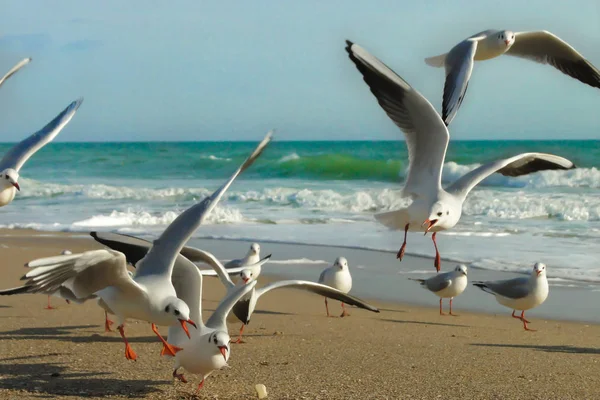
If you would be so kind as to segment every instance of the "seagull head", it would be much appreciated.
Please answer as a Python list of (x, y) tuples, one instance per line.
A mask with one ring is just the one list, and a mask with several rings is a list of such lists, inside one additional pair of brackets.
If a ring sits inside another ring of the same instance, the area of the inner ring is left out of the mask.
[(465, 276), (467, 276), (467, 266), (463, 264), (460, 264), (456, 266), (454, 270), (455, 271), (464, 275)]
[(344, 257), (337, 257), (334, 263), (335, 268), (336, 267), (337, 267), (341, 270), (348, 270), (348, 262), (346, 258)]
[(164, 308), (164, 312), (181, 324), (182, 328), (188, 337), (190, 339), (190, 334), (188, 328), (186, 324), (192, 325), (193, 327), (197, 329), (196, 323), (189, 318), (190, 312), (188, 305), (181, 299), (174, 297), (169, 298), (165, 307)]
[(254, 272), (250, 269), (243, 269), (240, 274), (241, 280), (245, 283), (243, 284), (247, 284), (251, 281), (255, 280), (257, 278), (254, 276)]
[(446, 226), (446, 223), (451, 221), (454, 217), (453, 213), (448, 205), (440, 201), (438, 201), (432, 205), (429, 211), (429, 217), (422, 223), (422, 227), (424, 227), (426, 235), (431, 229), (438, 228), (434, 231), (445, 229), (451, 226)]
[(227, 332), (221, 331), (217, 331), (212, 333), (209, 337), (209, 343), (217, 348), (219, 352), (223, 357), (226, 363), (228, 359), (230, 352), (230, 345), (231, 341), (230, 337)]
[(250, 247), (250, 254), (260, 255), (260, 245), (257, 243), (252, 243), (252, 245)]
[(535, 264), (533, 268), (533, 273), (535, 273), (535, 277), (540, 277), (545, 275), (546, 271), (546, 265), (543, 263), (538, 262), (538, 263)]
[(507, 51), (514, 43), (515, 41), (515, 36), (514, 32), (505, 30), (506, 31), (502, 31), (498, 32), (497, 36), (498, 42), (501, 46), (505, 46)]
[(9, 187), (14, 187), (18, 190), (20, 191), (20, 187), (17, 181), (18, 181), (19, 177), (19, 173), (15, 170), (11, 168), (8, 168), (3, 171), (1, 176), (0, 177), (1, 181), (2, 180), (4, 188)]

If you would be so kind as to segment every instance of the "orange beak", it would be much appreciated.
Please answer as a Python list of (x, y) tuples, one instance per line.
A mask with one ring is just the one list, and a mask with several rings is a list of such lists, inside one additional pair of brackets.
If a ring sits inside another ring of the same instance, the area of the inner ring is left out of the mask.
[(537, 277), (538, 276), (540, 275), (542, 271), (540, 270), (535, 272), (537, 273)]
[(505, 40), (505, 44), (508, 45), (510, 44), (510, 40)]
[(219, 349), (225, 360), (226, 360), (226, 355), (227, 347), (225, 346), (218, 346)]
[(18, 183), (16, 182), (12, 184), (14, 185), (13, 186), (19, 191), (20, 191), (20, 187)]
[(186, 325), (186, 323), (191, 325), (195, 327), (197, 330), (197, 327), (195, 323), (190, 319), (186, 320), (180, 319), (179, 321), (188, 338), (191, 338), (189, 331)]
[(428, 233), (437, 222), (439, 220), (435, 219), (431, 220), (430, 219), (426, 219), (423, 223), (422, 226), (428, 225), (425, 231), (425, 235)]
[(246, 284), (247, 284), (249, 280), (249, 278), (242, 278), (242, 279), (245, 285)]

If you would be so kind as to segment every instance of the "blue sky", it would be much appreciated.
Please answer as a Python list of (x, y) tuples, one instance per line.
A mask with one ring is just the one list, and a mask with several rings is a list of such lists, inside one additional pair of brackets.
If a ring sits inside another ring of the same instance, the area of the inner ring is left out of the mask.
[[(75, 118), (59, 137), (60, 141), (121, 140), (255, 140), (272, 127), (278, 128), (278, 139), (395, 139), (402, 135), (382, 112), (343, 50), (345, 38), (362, 45), (385, 62), (440, 108), (444, 71), (426, 66), (423, 59), (446, 51), (463, 38), (490, 27), (517, 31), (547, 29), (570, 43), (596, 65), (600, 67), (600, 7), (597, 0), (560, 2), (532, 0), (524, 1), (324, 1), (307, 0), (219, 1), (106, 1), (7, 1), (0, 16), (0, 71), (5, 71), (22, 58), (30, 55), (34, 61), (0, 89), (0, 141), (15, 141), (40, 128), (73, 99), (84, 95), (85, 101)], [(600, 138), (600, 92), (565, 76), (552, 68), (508, 56), (476, 65), (464, 104), (450, 128), (453, 139), (485, 139), (512, 138), (527, 139)]]

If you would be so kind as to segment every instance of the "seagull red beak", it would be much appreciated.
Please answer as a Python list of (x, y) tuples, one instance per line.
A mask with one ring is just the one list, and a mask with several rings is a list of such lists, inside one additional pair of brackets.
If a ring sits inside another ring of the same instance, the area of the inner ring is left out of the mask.
[(506, 45), (509, 45), (510, 44), (510, 40), (506, 40), (504, 41)]
[(539, 270), (537, 271), (536, 272), (537, 276), (541, 276), (539, 275), (543, 272), (540, 270)]
[(222, 354), (225, 360), (226, 360), (226, 355), (227, 347), (225, 346), (218, 346), (219, 349), (221, 354)]
[(20, 187), (18, 183), (16, 182), (14, 182), (13, 185), (18, 191), (20, 191)]
[(249, 278), (242, 278), (242, 279), (245, 285), (246, 284), (247, 284), (249, 280)]
[(427, 234), (438, 221), (438, 219), (432, 219), (434, 220), (427, 219), (423, 222), (422, 226), (428, 225), (425, 231), (425, 235)]
[(191, 338), (189, 331), (186, 325), (186, 323), (191, 325), (195, 327), (197, 330), (197, 327), (195, 323), (190, 319), (186, 320), (180, 319), (179, 321), (188, 338)]

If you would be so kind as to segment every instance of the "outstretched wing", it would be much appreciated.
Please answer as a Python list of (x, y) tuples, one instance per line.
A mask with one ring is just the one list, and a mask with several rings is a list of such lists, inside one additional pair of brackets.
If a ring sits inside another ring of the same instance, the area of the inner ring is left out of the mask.
[(14, 66), (1, 78), (0, 79), (0, 86), (8, 79), (12, 76), (23, 67), (29, 63), (32, 59), (30, 58), (25, 58), (18, 63)]
[(73, 102), (56, 117), (43, 128), (39, 131), (33, 134), (10, 149), (0, 162), (0, 171), (8, 168), (12, 168), (19, 171), (27, 160), (42, 147), (54, 139), (73, 117), (83, 101), (81, 98)]
[(227, 331), (227, 317), (236, 303), (252, 290), (253, 290), (257, 283), (257, 281), (252, 281), (247, 284), (235, 287), (228, 291), (225, 297), (218, 306), (206, 323), (207, 327), (223, 331)]
[[(251, 269), (255, 268), (260, 267), (267, 262), (268, 262), (272, 255), (271, 254), (256, 262), (258, 263), (246, 265), (242, 267), (228, 268), (225, 264), (224, 271), (229, 277), (238, 275), (245, 269)], [(203, 276), (220, 276), (216, 269), (211, 270), (200, 270)], [(195, 259), (198, 262), (207, 262), (199, 257)], [(193, 250), (198, 251), (198, 248)]]
[(543, 64), (548, 64), (567, 75), (593, 87), (600, 88), (600, 71), (571, 46), (558, 37), (547, 31), (533, 31), (531, 32), (521, 32), (515, 33), (515, 42), (505, 54), (528, 59)]
[(467, 90), (474, 63), (473, 59), (477, 48), (477, 40), (468, 39), (455, 46), (448, 54), (445, 61), (446, 76), (443, 95), (442, 110), (442, 118), (447, 126), (451, 123), (461, 105)]
[(151, 249), (145, 257), (140, 261), (136, 267), (136, 278), (144, 276), (155, 275), (162, 275), (170, 278), (172, 271), (175, 259), (191, 236), (217, 204), (226, 191), (233, 182), (237, 176), (253, 164), (263, 151), (271, 140), (272, 132), (269, 132), (252, 153), (245, 161), (235, 172), (219, 189), (199, 203), (189, 208), (178, 216), (165, 230), (159, 238), (155, 240)]
[(540, 153), (523, 153), (516, 156), (488, 163), (474, 169), (457, 180), (446, 189), (446, 191), (459, 197), (464, 200), (470, 191), (480, 182), (492, 174), (496, 172), (506, 176), (516, 177), (544, 170), (565, 170), (577, 168), (572, 162), (562, 157), (550, 154)]
[(329, 286), (308, 281), (298, 280), (287, 280), (283, 281), (273, 282), (261, 288), (256, 290), (256, 296), (257, 300), (262, 295), (272, 290), (282, 288), (300, 289), (307, 291), (326, 297), (337, 300), (346, 304), (352, 305), (360, 308), (379, 313), (379, 309), (365, 302), (360, 299), (342, 292)]
[(448, 129), (432, 105), (417, 91), (387, 66), (360, 46), (347, 41), (346, 51), (381, 106), (394, 123), (402, 130), (405, 136), (409, 155), (409, 172), (403, 190), (403, 196), (422, 196), (427, 197), (436, 194), (441, 185), (441, 179), (442, 169), (449, 137)]

